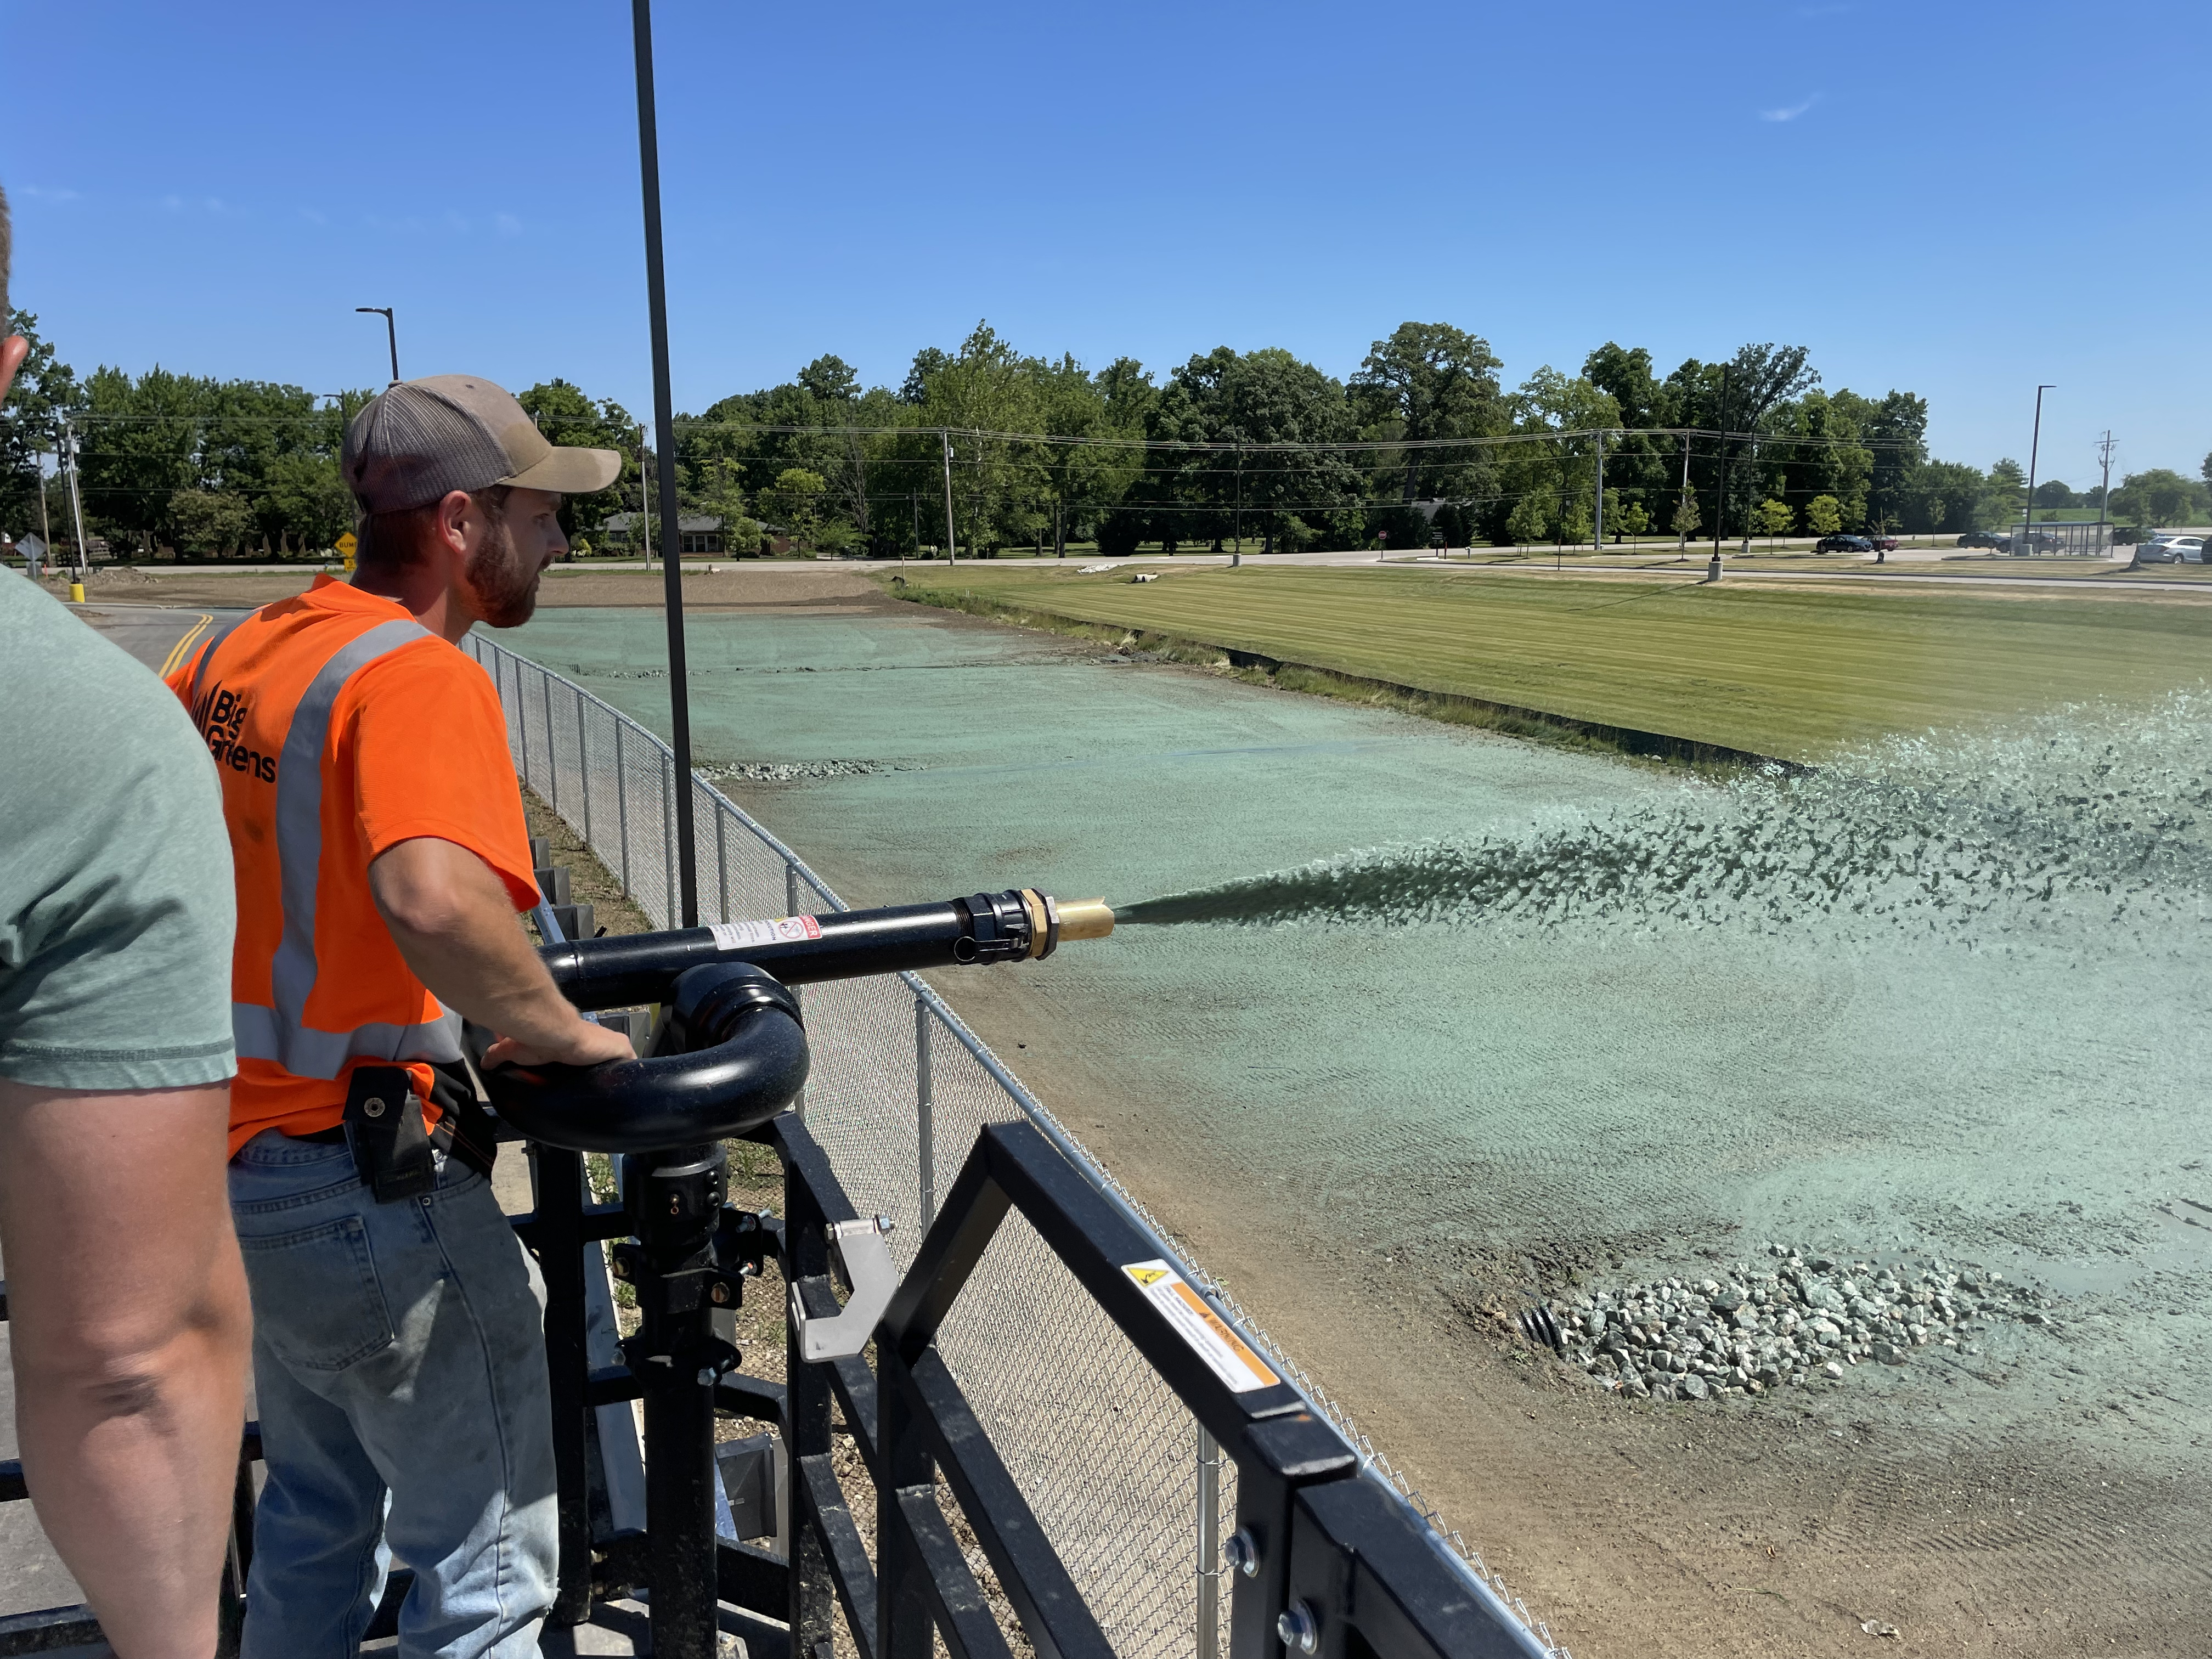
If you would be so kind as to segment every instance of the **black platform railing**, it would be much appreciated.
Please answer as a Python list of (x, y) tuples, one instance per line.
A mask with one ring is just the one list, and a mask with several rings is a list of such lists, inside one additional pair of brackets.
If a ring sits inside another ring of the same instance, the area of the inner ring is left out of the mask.
[[(715, 1412), (775, 1424), (788, 1455), (787, 1558), (754, 1543), (715, 1539), (714, 1584), (702, 1589), (701, 1626), (744, 1636), (756, 1659), (830, 1659), (836, 1605), (864, 1659), (927, 1659), (934, 1630), (956, 1659), (1009, 1656), (989, 1593), (969, 1568), (940, 1501), (948, 1495), (979, 1543), (1005, 1604), (1038, 1653), (1069, 1659), (1111, 1659), (1110, 1610), (1086, 1602), (935, 1343), (1005, 1217), (1018, 1210), (1212, 1436), (1238, 1470), (1229, 1650), (1231, 1658), (1451, 1659), (1542, 1654), (1531, 1635), (1489, 1599), (1395, 1494), (1364, 1474), (1356, 1451), (1285, 1382), (1223, 1376), (1223, 1336), (1162, 1309), (1158, 1242), (1129, 1223), (1031, 1124), (987, 1127), (874, 1331), (874, 1364), (858, 1356), (810, 1364), (797, 1316), (786, 1317), (787, 1385), (735, 1371), (712, 1386)], [(542, 1264), (547, 1284), (546, 1342), (556, 1430), (562, 1569), (553, 1623), (571, 1624), (653, 1582), (673, 1540), (608, 1525), (593, 1407), (638, 1396), (643, 1385), (626, 1365), (592, 1369), (586, 1346), (585, 1247), (629, 1233), (624, 1206), (590, 1202), (580, 1153), (533, 1146), (538, 1205), (515, 1224)], [(830, 1229), (861, 1218), (800, 1117), (785, 1112), (759, 1133), (783, 1162), (785, 1212), (757, 1230), (810, 1318), (841, 1310), (831, 1269)], [(252, 1464), (260, 1449), (248, 1424), (240, 1463), (236, 1521), (223, 1586), (225, 1652), (234, 1652), (252, 1553)], [(0, 1620), (0, 1655), (34, 1653), (98, 1638), (90, 1612), (70, 1607)], [(833, 1400), (874, 1489), (873, 1562), (832, 1461)], [(396, 1571), (371, 1637), (391, 1633), (410, 1580)], [(0, 1464), (0, 1501), (26, 1496), (20, 1465)], [(649, 1427), (644, 1455), (682, 1461), (684, 1448), (657, 1446)], [(709, 1457), (693, 1474), (702, 1485), (720, 1478)], [(664, 1643), (663, 1659), (695, 1658)]]

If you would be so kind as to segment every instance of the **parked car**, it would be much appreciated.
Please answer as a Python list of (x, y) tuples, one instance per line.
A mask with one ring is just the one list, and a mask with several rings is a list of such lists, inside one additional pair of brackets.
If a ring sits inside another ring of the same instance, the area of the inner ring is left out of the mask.
[(2134, 558), (2136, 563), (2179, 562), (2203, 562), (2203, 538), (2182, 532), (2155, 532), (2146, 540), (2137, 544)]
[(2137, 547), (2136, 559), (2138, 563), (2172, 562), (2177, 563), (2202, 563), (2205, 562), (2204, 550), (2205, 539), (2203, 536), (2166, 533)]
[(1857, 535), (1838, 534), (1824, 538), (1815, 544), (1814, 552), (1822, 555), (1832, 553), (1861, 553), (1875, 551), (1875, 544), (1872, 540)]
[(1875, 533), (1864, 538), (1875, 550), (1884, 553), (1898, 550), (1899, 543), (1895, 538), (1886, 534)]
[(2030, 531), (2021, 543), (2012, 538), (2007, 538), (2006, 550), (2016, 556), (2027, 556), (2036, 553), (2060, 551), (2064, 546), (2063, 539), (2053, 532), (2040, 531)]
[(1995, 532), (1975, 531), (1963, 534), (1958, 538), (1957, 545), (1961, 548), (1982, 548), (2001, 552), (2008, 550), (2010, 539), (2008, 536)]

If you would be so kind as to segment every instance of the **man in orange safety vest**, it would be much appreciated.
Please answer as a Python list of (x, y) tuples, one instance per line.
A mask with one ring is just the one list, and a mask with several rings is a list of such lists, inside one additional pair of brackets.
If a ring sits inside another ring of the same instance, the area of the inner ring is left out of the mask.
[(560, 995), (515, 919), (538, 898), (504, 716), (488, 677), (456, 644), (475, 623), (512, 628), (531, 616), (541, 573), (567, 546), (556, 515), (564, 495), (604, 489), (620, 471), (613, 452), (552, 447), (508, 393), (475, 376), (395, 382), (349, 424), (342, 464), (365, 531), (350, 586), (323, 575), (307, 593), (261, 608), (221, 631), (173, 680), (216, 761), (234, 854), (239, 918), (231, 1000), (240, 1071), (232, 1095), (230, 1188), (254, 1305), (254, 1375), (268, 1479), (259, 1503), (242, 1651), (250, 1659), (353, 1652), (377, 1606), (393, 1551), (416, 1571), (400, 1618), (400, 1653), (450, 1659), (525, 1659), (553, 1598), (557, 1555), (554, 1466), (538, 1275), (490, 1194), (490, 1141), (463, 1057), (462, 1018), (501, 1034), (487, 1060), (587, 1065), (631, 1056), (627, 1038), (585, 1019)]

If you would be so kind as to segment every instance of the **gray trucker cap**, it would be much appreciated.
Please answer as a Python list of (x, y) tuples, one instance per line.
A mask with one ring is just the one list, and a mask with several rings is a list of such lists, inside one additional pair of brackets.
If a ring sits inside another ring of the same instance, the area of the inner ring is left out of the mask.
[(364, 514), (371, 515), (425, 507), (451, 493), (507, 485), (565, 494), (586, 494), (611, 485), (621, 473), (621, 458), (611, 450), (555, 446), (544, 438), (513, 395), (487, 380), (466, 375), (444, 375), (393, 384), (362, 407), (347, 428), (342, 458), (343, 475)]

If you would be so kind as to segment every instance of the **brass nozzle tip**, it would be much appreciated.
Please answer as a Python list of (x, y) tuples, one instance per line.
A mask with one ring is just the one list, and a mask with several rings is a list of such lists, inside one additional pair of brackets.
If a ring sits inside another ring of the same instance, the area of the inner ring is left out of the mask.
[(1103, 898), (1079, 900), (1061, 900), (1056, 902), (1059, 918), (1059, 938), (1062, 940), (1107, 938), (1113, 932), (1115, 920), (1113, 911)]

